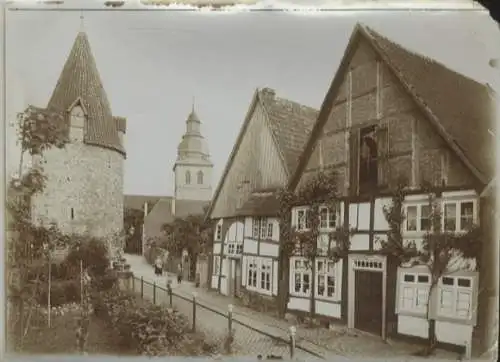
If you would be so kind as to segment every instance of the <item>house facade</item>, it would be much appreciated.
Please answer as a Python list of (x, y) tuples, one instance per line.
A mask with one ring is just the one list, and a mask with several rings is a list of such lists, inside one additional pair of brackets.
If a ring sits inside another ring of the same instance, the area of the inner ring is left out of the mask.
[[(443, 231), (461, 232), (479, 223), (482, 204), (479, 194), (493, 176), (494, 142), (488, 134), (491, 111), (487, 87), (453, 71), (434, 61), (405, 49), (366, 27), (358, 25), (353, 32), (342, 61), (324, 100), (322, 108), (289, 186), (293, 190), (298, 190), (322, 170), (335, 170), (340, 205), (332, 216), (329, 209), (320, 210), (321, 233), (318, 242), (318, 254), (313, 262), (315, 267), (307, 267), (303, 256), (295, 255), (290, 260), (289, 310), (309, 312), (314, 302), (316, 315), (343, 321), (349, 327), (369, 331), (385, 337), (397, 334), (426, 338), (428, 333), (426, 311), (427, 299), (432, 303), (431, 313), (435, 315), (437, 341), (459, 345), (469, 343), (477, 320), (477, 299), (481, 281), (476, 270), (476, 260), (453, 260), (448, 273), (439, 281), (435, 294), (429, 297), (430, 275), (426, 266), (399, 266), (389, 257), (379, 251), (390, 227), (382, 210), (391, 203), (391, 186), (403, 176), (407, 181), (404, 211), (403, 239), (420, 245), (430, 225), (430, 209), (428, 195), (421, 187), (427, 182), (437, 189), (437, 201), (443, 214)], [(350, 252), (336, 264), (324, 256), (325, 232), (340, 225), (350, 230)], [(307, 229), (308, 204), (293, 209), (292, 223), (298, 231)]]
[(252, 99), (248, 112), (211, 203), (207, 216), (216, 222), (213, 247), (213, 273), (211, 287), (226, 295), (239, 295), (243, 293), (252, 293), (272, 298), (277, 295), (278, 283), (279, 224), (276, 190), (286, 185), (288, 179), (295, 169), (296, 163), (317, 116), (316, 110), (276, 96), (274, 90), (267, 88), (256, 90)]

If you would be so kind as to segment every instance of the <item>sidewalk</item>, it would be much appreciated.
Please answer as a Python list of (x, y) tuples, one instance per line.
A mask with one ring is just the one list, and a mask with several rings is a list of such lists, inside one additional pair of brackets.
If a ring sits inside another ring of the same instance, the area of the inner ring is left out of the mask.
[[(231, 298), (216, 294), (205, 289), (195, 287), (194, 283), (186, 282), (177, 285), (175, 275), (169, 276), (176, 281), (172, 285), (175, 294), (190, 299), (196, 291), (198, 303), (226, 315), (229, 304), (233, 304), (233, 315), (235, 320), (265, 333), (285, 340), (289, 339), (289, 328), (295, 325), (297, 339), (296, 343), (299, 348), (326, 359), (346, 357), (395, 358), (399, 360), (409, 361), (422, 360), (410, 354), (420, 348), (411, 344), (398, 341), (392, 341), (385, 343), (378, 337), (360, 332), (348, 330), (345, 326), (337, 326), (333, 329), (321, 328), (307, 328), (301, 325), (297, 325), (253, 310), (239, 305)], [(131, 265), (131, 269), (136, 277), (142, 277), (147, 281), (153, 282), (164, 287), (167, 285), (167, 276), (155, 276), (153, 268), (141, 256), (133, 255), (126, 255), (127, 262)], [(457, 360), (457, 355), (453, 353), (439, 350), (434, 357), (447, 360)]]

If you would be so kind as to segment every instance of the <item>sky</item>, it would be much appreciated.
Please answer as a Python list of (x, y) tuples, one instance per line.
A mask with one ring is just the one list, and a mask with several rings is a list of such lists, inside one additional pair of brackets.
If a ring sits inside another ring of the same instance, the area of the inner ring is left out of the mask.
[[(335, 73), (356, 22), (361, 22), (409, 49), (436, 59), (451, 68), (483, 83), (489, 82), (498, 90), (498, 74), (487, 64), (491, 58), (500, 57), (500, 30), (485, 11), (393, 12), (346, 12), (311, 15), (271, 12), (252, 12), (215, 14), (184, 12), (102, 11), (9, 11), (7, 15), (7, 114), (9, 120), (28, 105), (46, 106), (78, 31), (82, 29), (86, 32), (114, 115), (127, 117), (127, 125), (124, 194), (173, 195), (173, 168), (178, 145), (185, 130), (185, 122), (195, 97), (195, 109), (202, 122), (202, 132), (208, 142), (214, 167), (213, 185), (215, 189), (248, 109), (253, 93), (258, 86), (275, 88), (278, 96), (319, 108)], [(16, 168), (19, 157), (15, 147), (15, 136), (12, 130), (7, 131), (7, 167), (9, 172)]]

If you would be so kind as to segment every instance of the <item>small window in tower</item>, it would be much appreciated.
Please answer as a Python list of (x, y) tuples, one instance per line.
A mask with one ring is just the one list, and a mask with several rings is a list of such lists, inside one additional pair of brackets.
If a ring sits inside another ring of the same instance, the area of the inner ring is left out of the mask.
[(199, 184), (203, 184), (203, 176), (204, 176), (202, 171), (198, 171), (197, 176), (197, 183)]
[(75, 141), (79, 141), (83, 140), (84, 134), (85, 118), (85, 114), (83, 108), (79, 105), (77, 105), (71, 109), (70, 114), (70, 118), (71, 126), (70, 131), (71, 139)]
[(74, 220), (74, 208), (71, 208), (71, 220)]
[(191, 175), (190, 171), (186, 171), (185, 176), (185, 182), (186, 184), (190, 184), (191, 182)]

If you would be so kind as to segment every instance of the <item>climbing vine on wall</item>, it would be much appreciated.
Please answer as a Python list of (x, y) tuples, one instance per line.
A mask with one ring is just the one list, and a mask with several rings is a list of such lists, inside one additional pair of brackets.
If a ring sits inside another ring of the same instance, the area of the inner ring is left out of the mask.
[(389, 225), (388, 240), (382, 243), (382, 252), (394, 257), (398, 260), (398, 266), (425, 265), (428, 269), (430, 275), (429, 298), (427, 302), (428, 336), (428, 344), (418, 355), (430, 355), (434, 350), (437, 344), (435, 325), (435, 318), (430, 312), (432, 307), (430, 297), (442, 276), (448, 273), (455, 272), (461, 268), (460, 263), (454, 270), (450, 263), (454, 258), (475, 259), (478, 270), (482, 245), (481, 230), (477, 225), (473, 225), (468, 229), (462, 232), (446, 231), (443, 227), (443, 220), (438, 190), (425, 182), (421, 189), (423, 193), (428, 195), (428, 200), (430, 225), (423, 237), (420, 248), (413, 242), (405, 242), (402, 227), (405, 217), (403, 205), (405, 198), (406, 183), (401, 180), (394, 189), (391, 205), (384, 208), (384, 214)]
[[(336, 216), (340, 206), (340, 194), (337, 187), (337, 174), (333, 171), (321, 171), (307, 181), (295, 192), (293, 192), (285, 188), (278, 192), (278, 199), (280, 203), (280, 212), (279, 216), (282, 257), (289, 258), (295, 254), (299, 254), (305, 257), (307, 261), (312, 261), (317, 255), (317, 244), (320, 233), (320, 211), (322, 207), (326, 207), (329, 212), (333, 212)], [(332, 260), (337, 261), (347, 255), (349, 248), (349, 240), (350, 232), (343, 225), (342, 220), (337, 220), (338, 225), (336, 229), (328, 233), (327, 237), (329, 242), (328, 255)], [(298, 230), (292, 226), (292, 213), (293, 207), (303, 206), (307, 208), (307, 225), (306, 230)]]

